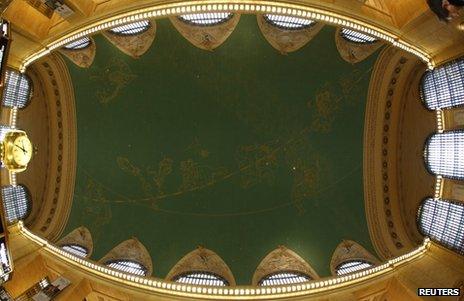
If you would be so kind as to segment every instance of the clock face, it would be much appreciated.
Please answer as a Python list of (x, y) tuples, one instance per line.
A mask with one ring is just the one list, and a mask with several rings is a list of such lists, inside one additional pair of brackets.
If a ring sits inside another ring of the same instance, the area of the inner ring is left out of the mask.
[(18, 136), (14, 141), (12, 148), (12, 153), (13, 159), (18, 165), (22, 165), (25, 166), (30, 160), (32, 156), (32, 145), (30, 141), (27, 136)]

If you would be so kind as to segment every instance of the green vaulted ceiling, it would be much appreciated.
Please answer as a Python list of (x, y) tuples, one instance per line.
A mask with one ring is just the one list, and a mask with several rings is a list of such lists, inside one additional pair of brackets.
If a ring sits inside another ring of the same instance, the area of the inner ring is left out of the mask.
[(155, 276), (164, 277), (180, 258), (200, 244), (217, 252), (230, 267), (239, 284), (248, 284), (260, 260), (279, 245), (285, 245), (306, 259), (321, 276), (329, 275), (329, 264), (333, 250), (344, 239), (354, 239), (373, 253), (364, 211), (362, 172), (362, 151), (364, 111), (371, 70), (377, 54), (354, 66), (343, 61), (337, 51), (334, 40), (335, 29), (327, 26), (307, 45), (296, 53), (281, 55), (267, 43), (258, 28), (255, 16), (244, 15), (228, 40), (212, 53), (193, 46), (178, 33), (168, 20), (159, 20), (156, 39), (148, 52), (137, 60), (125, 55), (100, 36), (95, 37), (97, 48), (96, 59), (90, 69), (81, 69), (68, 63), (74, 85), (78, 120), (78, 167), (73, 207), (65, 233), (81, 225), (88, 227), (93, 236), (95, 249), (92, 257), (97, 260), (123, 240), (136, 236), (146, 247), (152, 255)]

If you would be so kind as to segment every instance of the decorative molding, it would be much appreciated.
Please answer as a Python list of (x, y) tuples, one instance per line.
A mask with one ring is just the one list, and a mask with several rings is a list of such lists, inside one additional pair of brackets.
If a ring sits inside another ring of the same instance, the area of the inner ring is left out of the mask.
[(323, 22), (331, 25), (340, 26), (365, 33), (389, 43), (421, 59), (432, 69), (435, 65), (431, 54), (405, 40), (394, 31), (376, 26), (374, 22), (357, 19), (343, 11), (337, 11), (330, 9), (312, 6), (308, 4), (294, 4), (272, 1), (258, 1), (240, 0), (233, 3), (225, 3), (217, 1), (191, 1), (163, 2), (154, 4), (150, 6), (136, 7), (117, 14), (112, 13), (86, 25), (67, 32), (52, 39), (41, 48), (34, 51), (21, 59), (20, 69), (24, 71), (31, 63), (74, 40), (100, 32), (124, 24), (151, 18), (173, 17), (181, 14), (209, 12), (253, 13), (272, 13), (297, 16)]
[[(420, 75), (419, 70), (425, 70), (424, 66), (412, 56), (392, 47), (388, 47), (382, 51), (374, 67), (371, 77), (365, 113), (363, 166), (364, 196), (366, 216), (372, 243), (379, 257), (383, 259), (390, 258), (416, 246), (420, 239), (412, 234), (415, 227), (415, 220), (414, 213), (418, 208), (405, 210), (404, 203), (411, 192), (410, 187), (414, 187), (414, 192), (420, 192), (432, 194), (434, 181), (433, 177), (428, 175), (424, 169), (422, 153), (415, 151), (408, 160), (418, 164), (414, 164), (414, 170), (403, 170), (408, 162), (404, 161), (402, 153), (413, 147), (423, 149), (423, 144), (415, 145), (417, 139), (425, 141), (425, 137), (421, 136), (424, 129), (416, 130), (412, 128), (405, 129), (404, 118), (413, 118), (404, 116), (403, 112), (406, 104), (414, 101), (418, 101), (418, 106), (422, 110), (420, 99), (409, 92), (418, 90), (417, 85), (412, 84)], [(404, 186), (402, 182), (406, 173), (420, 180), (425, 179), (413, 186)], [(435, 128), (433, 111), (430, 116), (430, 127)], [(402, 145), (402, 137), (409, 137), (408, 145)], [(425, 118), (419, 122), (426, 125), (429, 120)], [(409, 127), (414, 125), (413, 119), (409, 119)], [(410, 201), (419, 203), (422, 199), (418, 198)]]
[(379, 260), (370, 253), (360, 245), (354, 241), (350, 240), (343, 240), (336, 248), (332, 256), (330, 264), (330, 269), (333, 276), (337, 275), (336, 270), (337, 267), (344, 262), (351, 260), (363, 260), (371, 263), (375, 265), (380, 264)]
[[(437, 123), (441, 122), (442, 131), (446, 130), (446, 131), (450, 130), (463, 129), (464, 127), (464, 107), (460, 106), (462, 107), (457, 107), (441, 110), (437, 110)], [(441, 117), (441, 120), (438, 119)]]
[(17, 174), (17, 181), (26, 185), (31, 192), (33, 201), (31, 214), (26, 221), (29, 227), (48, 239), (54, 241), (59, 238), (66, 225), (71, 210), (76, 170), (77, 150), (76, 141), (77, 137), (75, 103), (72, 82), (66, 64), (59, 55), (53, 54), (31, 66), (28, 73), (34, 82), (34, 95), (29, 106), (18, 112), (18, 126), (27, 131), (37, 152), (32, 159), (25, 172)]
[(132, 35), (124, 35), (113, 33), (109, 31), (106, 31), (102, 33), (104, 37), (108, 40), (115, 46), (124, 53), (134, 58), (137, 58), (143, 55), (151, 46), (155, 38), (156, 34), (156, 24), (155, 20), (150, 20), (150, 27), (145, 31), (141, 33)]
[(339, 277), (328, 277), (318, 280), (296, 284), (268, 287), (246, 286), (225, 287), (203, 286), (175, 283), (156, 278), (139, 276), (118, 271), (87, 259), (81, 258), (67, 252), (36, 235), (24, 227), (23, 223), (19, 222), (15, 225), (8, 227), (12, 238), (22, 242), (21, 246), (28, 245), (28, 250), (35, 250), (52, 259), (58, 263), (74, 270), (78, 273), (84, 273), (88, 279), (96, 279), (114, 287), (120, 287), (123, 293), (132, 292), (143, 293), (161, 299), (185, 297), (190, 298), (221, 300), (272, 300), (284, 298), (311, 296), (317, 296), (322, 293), (335, 294), (361, 286), (370, 285), (374, 280), (377, 284), (381, 276), (387, 279), (393, 276), (396, 270), (410, 267), (414, 269), (415, 263), (430, 257), (430, 249), (441, 248), (428, 239), (424, 240), (423, 244), (410, 252), (389, 260), (377, 266), (362, 271)]
[(351, 42), (342, 37), (340, 33), (341, 28), (337, 28), (335, 35), (335, 43), (338, 51), (341, 57), (346, 61), (352, 64), (354, 64), (362, 61), (371, 55), (381, 47), (385, 44), (381, 40), (371, 43), (364, 44)]
[(143, 244), (136, 238), (132, 238), (122, 242), (115, 247), (102, 258), (98, 261), (103, 264), (109, 261), (114, 260), (120, 259), (131, 260), (135, 261), (143, 265), (147, 270), (147, 276), (151, 275), (153, 271), (153, 266), (151, 257), (149, 253)]
[(234, 30), (240, 19), (240, 14), (234, 14), (231, 19), (217, 25), (209, 26), (197, 26), (186, 23), (180, 20), (175, 16), (169, 18), (172, 23), (182, 36), (195, 46), (201, 49), (211, 51), (223, 44), (226, 40), (231, 34)]
[(77, 49), (75, 50), (71, 49), (61, 48), (60, 47), (59, 52), (64, 55), (73, 62), (73, 63), (82, 68), (87, 68), (91, 66), (94, 60), (96, 52), (96, 46), (95, 42), (93, 38), (90, 38), (91, 42), (90, 45), (82, 49)]
[(252, 279), (252, 285), (257, 285), (262, 278), (270, 274), (275, 273), (281, 271), (291, 271), (300, 272), (309, 276), (313, 279), (318, 279), (320, 278), (313, 268), (301, 257), (298, 254), (284, 246), (280, 246), (269, 253), (260, 263), (256, 269)]
[[(393, 82), (396, 83), (395, 74), (400, 74), (402, 65), (408, 60), (404, 57), (397, 57), (393, 60), (397, 51), (391, 48), (387, 48), (382, 52), (377, 61), (372, 74), (367, 101), (366, 107), (364, 131), (364, 165), (364, 195), (367, 221), (372, 242), (378, 254), (383, 258), (391, 258), (396, 251), (391, 251), (391, 244), (398, 249), (403, 248), (403, 243), (397, 240), (398, 238), (395, 224), (392, 218), (391, 203), (391, 191), (388, 185), (389, 176), (388, 172), (389, 162), (387, 161), (390, 125), (391, 115), (392, 100), (394, 92), (392, 88)], [(391, 70), (387, 70), (390, 64), (395, 64), (393, 74), (390, 74), (390, 82), (387, 88), (378, 87), (378, 85), (374, 85), (377, 79), (384, 77)], [(387, 237), (383, 237), (385, 232), (389, 233)]]
[(304, 46), (314, 38), (324, 26), (324, 24), (319, 22), (307, 28), (296, 30), (286, 30), (278, 28), (267, 22), (262, 14), (257, 14), (257, 22), (260, 29), (263, 35), (270, 45), (283, 54), (285, 54), (296, 51)]
[(88, 253), (87, 254), (86, 258), (90, 257), (93, 251), (93, 242), (92, 237), (90, 232), (86, 227), (82, 226), (78, 228), (77, 228), (59, 240), (57, 243), (58, 246), (62, 246), (68, 244), (76, 244), (82, 246), (86, 248)]
[(447, 200), (453, 200), (461, 202), (464, 202), (464, 181), (440, 177), (439, 180), (437, 176), (437, 184), (440, 183), (440, 192), (442, 192), (438, 195), (439, 196), (435, 195), (435, 198), (439, 198)]
[(226, 280), (231, 286), (235, 286), (236, 284), (234, 277), (230, 269), (224, 261), (214, 252), (208, 249), (199, 246), (197, 249), (192, 251), (186, 255), (180, 260), (176, 264), (169, 272), (165, 279), (171, 281), (177, 276), (184, 273), (191, 271), (201, 271), (210, 272), (220, 276)]
[[(391, 119), (397, 123), (392, 126), (390, 141), (395, 142), (396, 158), (392, 156), (389, 160), (396, 163), (397, 169), (397, 179), (393, 184), (398, 185), (397, 201), (392, 203), (392, 212), (399, 212), (401, 219), (397, 223), (399, 230), (398, 237), (402, 236), (401, 232), (405, 232), (404, 245), (408, 248), (412, 248), (420, 243), (424, 239), (417, 229), (417, 211), (419, 206), (426, 197), (433, 196), (438, 187), (440, 196), (444, 190), (442, 185), (436, 186), (436, 184), (443, 184), (437, 177), (429, 172), (424, 159), (424, 148), (427, 138), (433, 133), (437, 131), (436, 124), (436, 112), (427, 110), (422, 103), (419, 90), (421, 79), (427, 67), (413, 59), (404, 64), (402, 74), (398, 75), (395, 92), (399, 109), (398, 116)], [(394, 181), (395, 177), (390, 180)]]

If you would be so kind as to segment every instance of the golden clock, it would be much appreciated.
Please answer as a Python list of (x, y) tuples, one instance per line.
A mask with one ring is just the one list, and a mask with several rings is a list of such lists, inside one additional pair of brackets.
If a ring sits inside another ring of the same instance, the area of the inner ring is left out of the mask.
[(5, 134), (3, 141), (1, 141), (1, 160), (4, 166), (10, 171), (19, 172), (24, 171), (27, 167), (27, 165), (31, 159), (33, 150), (32, 144), (27, 135), (24, 131), (18, 130), (11, 130)]

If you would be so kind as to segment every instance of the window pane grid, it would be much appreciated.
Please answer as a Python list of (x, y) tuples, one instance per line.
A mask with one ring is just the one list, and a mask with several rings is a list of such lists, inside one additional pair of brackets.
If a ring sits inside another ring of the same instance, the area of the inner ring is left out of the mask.
[(17, 186), (8, 186), (2, 187), (2, 196), (4, 208), (5, 210), (6, 218), (10, 223), (17, 220), (21, 220), (25, 218), (28, 214), (30, 209), (30, 202), (27, 191), (21, 184)]
[(49, 277), (46, 277), (42, 279), (38, 282), (38, 286), (41, 288), (39, 289), (44, 289), (51, 284), (48, 278)]
[(1, 242), (0, 245), (0, 262), (2, 266), (2, 269), (4, 273), (8, 273), (11, 272), (11, 268), (8, 256), (8, 252), (6, 246), (7, 245), (3, 242)]
[(129, 36), (132, 35), (136, 35), (142, 33), (146, 31), (150, 28), (150, 24), (148, 20), (145, 20), (141, 21), (127, 24), (113, 28), (109, 30), (112, 33), (116, 34)]
[(9, 126), (1, 125), (0, 126), (0, 141), (3, 141), (7, 133), (13, 130), (13, 128)]
[(4, 54), (6, 51), (6, 47), (5, 45), (1, 45), (0, 48), (0, 67), (3, 63)]
[(68, 245), (63, 245), (61, 248), (67, 252), (68, 252), (79, 257), (85, 258), (88, 254), (88, 253), (87, 249), (82, 246), (74, 244), (66, 244)]
[(345, 28), (342, 28), (340, 32), (341, 37), (351, 42), (361, 44), (369, 44), (373, 43), (377, 41), (377, 39), (373, 37), (366, 34), (349, 29)]
[(91, 42), (90, 38), (86, 37), (83, 37), (83, 38), (76, 40), (64, 46), (65, 49), (72, 50), (78, 50), (86, 48), (89, 46)]
[(450, 132), (439, 133), (432, 135), (427, 142), (426, 147), (426, 160), (428, 167), (433, 174), (456, 179), (464, 180), (464, 131), (448, 131)]
[(3, 96), (3, 100), (2, 104), (7, 107), (15, 107), (22, 108), (26, 107), (29, 101), (31, 89), (29, 80), (27, 76), (18, 72), (11, 70), (7, 70), (5, 76), (5, 91)]
[(188, 24), (200, 26), (212, 26), (220, 24), (225, 22), (231, 19), (233, 15), (233, 14), (228, 12), (224, 12), (222, 13), (206, 13), (186, 14), (180, 15), (178, 18), (182, 21)]
[(421, 82), (421, 97), (428, 109), (433, 110), (448, 108), (464, 105), (464, 60), (460, 59), (446, 64), (433, 70), (425, 72)]
[(0, 35), (2, 38), (2, 40), (0, 46), (0, 65), (1, 67), (6, 59), (5, 54), (7, 48), (8, 42), (6, 39), (9, 35), (9, 23), (5, 21), (0, 21)]
[(305, 282), (312, 280), (310, 279), (312, 278), (307, 275), (302, 273), (294, 272), (278, 272), (280, 273), (276, 273), (268, 275), (264, 277), (259, 281), (258, 285), (261, 286), (267, 286), (280, 285), (293, 284)]
[(107, 266), (114, 269), (127, 273), (134, 274), (140, 276), (146, 276), (147, 272), (147, 269), (143, 266), (137, 262), (126, 260), (118, 260), (114, 261), (111, 261), (106, 263)]
[(298, 30), (311, 27), (311, 26), (317, 23), (309, 19), (299, 18), (291, 16), (281, 15), (266, 14), (265, 13), (264, 18), (267, 22), (276, 27), (287, 30)]
[(340, 276), (341, 275), (343, 275), (363, 270), (369, 268), (373, 266), (372, 264), (366, 261), (358, 260), (352, 260), (343, 263), (339, 265), (336, 269), (336, 274)]
[(184, 274), (180, 275), (174, 278), (175, 283), (176, 282), (195, 285), (216, 286), (227, 286), (230, 284), (226, 280), (219, 276), (209, 272), (191, 272)]
[(440, 200), (429, 198), (424, 201), (419, 209), (418, 220), (419, 228), (423, 235), (429, 236), (433, 240), (453, 250), (462, 255), (464, 255), (464, 204), (447, 200)]

